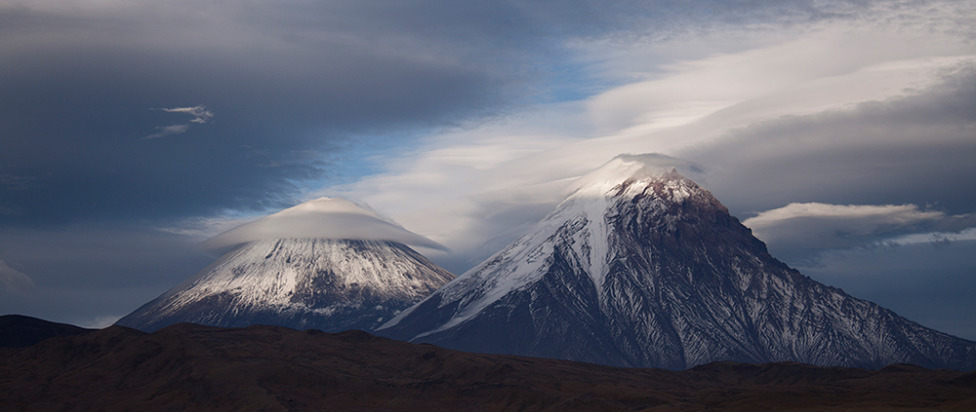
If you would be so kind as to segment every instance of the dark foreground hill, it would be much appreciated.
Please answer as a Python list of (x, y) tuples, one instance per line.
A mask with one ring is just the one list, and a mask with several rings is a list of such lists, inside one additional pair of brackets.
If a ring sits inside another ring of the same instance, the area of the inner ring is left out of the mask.
[(122, 327), (112, 327), (81, 335), (48, 339), (28, 348), (0, 348), (0, 410), (265, 410), (269, 411), (370, 410), (703, 410), (976, 410), (976, 374), (898, 365), (875, 371), (841, 367), (824, 368), (792, 363), (753, 364), (715, 363), (680, 372), (652, 369), (629, 369), (558, 360), (464, 353), (421, 344), (398, 342), (356, 331), (331, 334), (266, 326), (229, 329), (180, 324), (149, 334)]
[(61, 336), (71, 336), (90, 332), (94, 329), (88, 329), (68, 324), (51, 322), (23, 315), (2, 315), (0, 319), (0, 347), (27, 347), (49, 338)]

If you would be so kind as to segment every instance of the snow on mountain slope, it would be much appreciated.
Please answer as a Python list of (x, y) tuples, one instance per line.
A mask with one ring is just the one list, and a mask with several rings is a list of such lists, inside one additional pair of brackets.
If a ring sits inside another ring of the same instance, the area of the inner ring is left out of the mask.
[(376, 241), (315, 239), (280, 239), (251, 242), (229, 253), (191, 279), (121, 319), (117, 324), (150, 331), (175, 323), (186, 322), (217, 326), (245, 326), (253, 324), (270, 324), (302, 329), (319, 329), (327, 331), (354, 329), (371, 330), (401, 310), (420, 300), (454, 277), (402, 243)]
[(579, 180), (577, 190), (526, 235), (381, 327), (377, 332), (390, 337), (434, 344), (461, 350), (562, 358), (615, 365), (680, 369), (713, 361), (797, 361), (820, 365), (876, 367), (901, 361), (931, 367), (976, 368), (976, 344), (913, 323), (875, 304), (853, 298), (842, 291), (813, 281), (770, 256), (764, 246), (708, 192), (670, 168), (660, 168), (662, 156), (621, 156)]
[(400, 241), (407, 241), (431, 247), (438, 245), (348, 201), (322, 198), (294, 207), (224, 233), (209, 243), (212, 248), (235, 248), (192, 278), (119, 320), (117, 324), (150, 331), (175, 323), (186, 322), (217, 326), (245, 326), (253, 324), (268, 324), (303, 329), (334, 331), (353, 329), (370, 330), (426, 296), (455, 277)]

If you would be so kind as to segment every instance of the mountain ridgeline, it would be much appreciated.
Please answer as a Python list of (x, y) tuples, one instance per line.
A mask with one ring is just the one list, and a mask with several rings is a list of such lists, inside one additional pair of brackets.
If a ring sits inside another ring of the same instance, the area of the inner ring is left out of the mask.
[(654, 166), (660, 157), (623, 155), (582, 179), (577, 189), (529, 233), (382, 326), (376, 333), (389, 337), (467, 351), (565, 359), (619, 366), (683, 369), (716, 361), (761, 362), (793, 361), (819, 365), (876, 368), (895, 363), (910, 363), (930, 368), (976, 369), (976, 344), (919, 325), (873, 303), (853, 298), (839, 289), (819, 284), (769, 255), (765, 246), (710, 193), (675, 171)]

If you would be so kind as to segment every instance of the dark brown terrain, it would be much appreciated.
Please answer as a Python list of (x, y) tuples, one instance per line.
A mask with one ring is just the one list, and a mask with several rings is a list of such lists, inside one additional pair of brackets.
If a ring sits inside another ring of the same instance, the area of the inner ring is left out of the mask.
[(634, 410), (657, 411), (709, 410), (799, 410), (918, 411), (931, 410), (976, 411), (976, 373), (927, 369), (899, 364), (875, 371), (840, 367), (826, 368), (790, 363), (752, 364), (714, 363), (683, 371), (617, 368), (567, 361), (457, 352), (428, 345), (399, 342), (356, 331), (331, 334), (266, 326), (229, 329), (180, 324), (149, 334), (122, 327), (112, 327), (81, 335), (50, 338), (26, 348), (0, 348), (0, 410), (225, 410), (308, 411), (333, 410), (361, 411), (384, 410)]
[(2, 315), (0, 319), (0, 347), (27, 347), (49, 338), (61, 336), (71, 336), (91, 332), (95, 329), (88, 329), (68, 324), (51, 322), (23, 315)]

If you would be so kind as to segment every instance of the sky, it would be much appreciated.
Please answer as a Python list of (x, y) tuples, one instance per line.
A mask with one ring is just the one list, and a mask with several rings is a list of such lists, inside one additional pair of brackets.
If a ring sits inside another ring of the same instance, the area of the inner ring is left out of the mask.
[(432, 242), (418, 250), (458, 275), (524, 233), (566, 195), (573, 179), (623, 153), (660, 153), (694, 164), (691, 178), (709, 190), (768, 245), (772, 254), (814, 279), (878, 303), (924, 325), (976, 341), (976, 201), (976, 3), (969, 1), (717, 1), (262, 1), (240, 2), (78, 0), (0, 0), (0, 313), (17, 313), (92, 327), (105, 326), (201, 270), (217, 257), (200, 243), (231, 228), (323, 196), (347, 199)]

